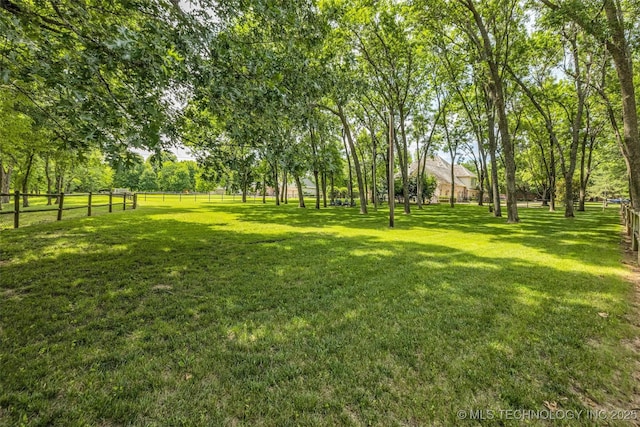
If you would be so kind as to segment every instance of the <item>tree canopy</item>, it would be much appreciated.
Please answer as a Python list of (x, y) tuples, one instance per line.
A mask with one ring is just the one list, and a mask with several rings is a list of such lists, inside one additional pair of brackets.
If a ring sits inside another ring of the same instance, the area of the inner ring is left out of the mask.
[[(419, 209), (426, 190), (425, 163), (430, 156), (447, 153), (452, 163), (466, 161), (477, 177), (478, 203), (492, 202), (494, 215), (500, 216), (503, 195), (508, 222), (518, 222), (517, 198), (534, 195), (553, 210), (560, 199), (569, 218), (589, 197), (603, 197), (604, 182), (629, 184), (606, 190), (629, 194), (636, 208), (640, 207), (640, 139), (638, 132), (633, 48), (638, 38), (635, 2), (606, 0), (589, 2), (496, 0), (418, 0), (407, 2), (388, 0), (222, 1), (132, 0), (71, 2), (4, 0), (0, 3), (0, 94), (0, 176), (3, 190), (44, 186), (48, 192), (65, 188), (64, 177), (71, 169), (109, 166), (113, 172), (109, 182), (127, 187), (177, 191), (232, 186), (245, 195), (250, 190), (273, 188), (279, 203), (289, 182), (301, 188), (304, 179), (313, 180), (317, 209), (335, 196), (334, 188), (345, 188), (364, 214), (370, 204), (376, 208), (390, 182), (399, 179), (405, 214), (414, 198)], [(179, 144), (191, 148), (198, 164), (163, 160), (163, 152)], [(154, 154), (146, 162), (137, 154), (141, 148)], [(92, 189), (86, 182), (75, 188)]]

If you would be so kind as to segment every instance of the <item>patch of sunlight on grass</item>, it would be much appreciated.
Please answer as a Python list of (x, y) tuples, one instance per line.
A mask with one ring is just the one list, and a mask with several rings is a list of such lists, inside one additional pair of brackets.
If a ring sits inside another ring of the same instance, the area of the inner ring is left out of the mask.
[(420, 261), (417, 263), (417, 266), (430, 268), (435, 269), (441, 268), (442, 267), (442, 263), (441, 262), (433, 261), (429, 259), (425, 259)]
[(518, 286), (514, 288), (518, 293), (516, 300), (520, 303), (532, 307), (537, 307), (541, 306), (544, 302), (548, 300), (549, 298), (548, 294), (543, 292), (534, 290), (529, 288), (525, 286)]
[(261, 339), (267, 336), (268, 332), (264, 325), (259, 325), (257, 328), (250, 324), (242, 323), (233, 326), (227, 329), (226, 334), (228, 340), (247, 345), (248, 344), (252, 344)]
[(293, 336), (300, 334), (302, 330), (308, 329), (312, 326), (307, 320), (301, 317), (296, 316), (289, 321), (282, 325), (274, 326), (272, 333), (271, 333), (276, 340), (280, 342), (284, 342), (288, 340)]
[(512, 348), (504, 343), (505, 342), (501, 342), (493, 340), (488, 343), (489, 348), (490, 348), (508, 357), (512, 357), (514, 354), (514, 352)]
[(367, 250), (361, 249), (353, 249), (349, 254), (356, 257), (367, 256), (378, 257), (378, 258), (391, 256), (394, 253), (390, 250), (384, 249), (371, 249)]
[(500, 269), (500, 266), (494, 262), (492, 263), (489, 258), (485, 261), (479, 261), (481, 260), (474, 261), (466, 260), (462, 259), (453, 261), (449, 264), (451, 267), (475, 269), (483, 269), (491, 271), (491, 270), (495, 271)]
[(344, 318), (348, 320), (352, 320), (357, 318), (359, 314), (359, 310), (353, 309), (345, 312), (344, 317)]
[(175, 278), (179, 277), (186, 272), (187, 268), (186, 266), (179, 266), (175, 267), (169, 267), (167, 272), (165, 273), (167, 277)]
[(106, 293), (107, 297), (112, 299), (116, 298), (133, 296), (134, 292), (134, 288), (131, 287), (127, 287), (122, 289), (116, 290), (111, 290)]

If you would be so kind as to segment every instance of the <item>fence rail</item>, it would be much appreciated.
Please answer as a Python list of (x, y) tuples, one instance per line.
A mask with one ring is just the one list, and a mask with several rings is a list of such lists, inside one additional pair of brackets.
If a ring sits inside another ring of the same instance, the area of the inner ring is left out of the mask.
[[(226, 194), (222, 192), (164, 192), (158, 191), (160, 192), (136, 192), (140, 198), (140, 201), (146, 201), (148, 197), (154, 199), (161, 197), (164, 202), (166, 197), (177, 197), (179, 201), (185, 200), (202, 201), (209, 201), (209, 202), (217, 200), (226, 201), (224, 200), (231, 201), (239, 200), (242, 198), (242, 194)], [(248, 192), (246, 196), (247, 200), (253, 200), (262, 199), (262, 194), (260, 193)], [(273, 199), (273, 196), (266, 196), (267, 199)], [(289, 198), (293, 198), (290, 195)]]
[[(63, 212), (78, 209), (87, 209), (87, 216), (92, 216), (92, 209), (99, 207), (108, 207), (108, 213), (114, 212), (112, 208), (121, 206), (122, 210), (126, 210), (129, 204), (133, 210), (137, 208), (137, 193), (96, 193), (102, 196), (108, 196), (108, 203), (103, 203), (97, 204), (93, 202), (94, 193), (71, 193), (67, 194), (63, 193), (44, 194), (22, 193), (18, 190), (13, 193), (0, 193), (0, 198), (13, 198), (13, 203), (6, 203), (14, 205), (12, 210), (0, 210), (0, 215), (13, 215), (14, 228), (19, 228), (20, 224), (20, 216), (24, 214), (46, 212), (57, 212), (57, 221), (63, 220)], [(25, 197), (45, 197), (51, 199), (56, 199), (57, 207), (47, 208), (25, 209), (21, 207), (21, 199)], [(87, 199), (86, 205), (74, 206), (65, 206), (65, 200), (72, 198), (80, 198), (85, 196)]]

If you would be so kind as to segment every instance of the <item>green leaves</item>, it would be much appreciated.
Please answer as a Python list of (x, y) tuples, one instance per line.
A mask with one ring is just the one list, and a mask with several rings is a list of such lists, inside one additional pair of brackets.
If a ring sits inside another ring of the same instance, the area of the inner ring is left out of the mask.
[(169, 11), (151, 1), (120, 1), (116, 2), (94, 1), (83, 3), (32, 2), (19, 1), (5, 5), (0, 11), (0, 24), (5, 40), (0, 50), (3, 81), (14, 91), (24, 93), (47, 118), (47, 124), (69, 143), (87, 146), (93, 140), (106, 149), (115, 144), (152, 147), (159, 142), (163, 123), (168, 122), (171, 105), (166, 99), (166, 93), (175, 84), (176, 68), (186, 57), (178, 52), (174, 39), (176, 32), (175, 23)]

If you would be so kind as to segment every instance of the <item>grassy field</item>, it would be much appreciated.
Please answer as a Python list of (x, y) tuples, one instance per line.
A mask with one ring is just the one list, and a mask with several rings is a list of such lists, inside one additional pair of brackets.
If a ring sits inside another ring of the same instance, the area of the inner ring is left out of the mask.
[[(458, 410), (557, 409), (632, 409), (638, 356), (627, 344), (637, 333), (631, 322), (632, 285), (624, 280), (628, 272), (621, 263), (618, 209), (592, 209), (570, 221), (541, 209), (521, 209), (522, 224), (510, 225), (475, 206), (430, 206), (409, 216), (397, 215), (395, 230), (388, 229), (384, 210), (361, 217), (355, 209), (300, 210), (295, 207), (183, 200), (171, 201), (143, 200), (138, 210), (0, 231), (0, 425), (444, 425), (473, 425), (479, 422), (458, 419)], [(553, 422), (560, 425), (593, 425), (594, 420), (584, 419)], [(494, 419), (482, 424), (521, 425), (522, 420)]]

